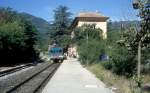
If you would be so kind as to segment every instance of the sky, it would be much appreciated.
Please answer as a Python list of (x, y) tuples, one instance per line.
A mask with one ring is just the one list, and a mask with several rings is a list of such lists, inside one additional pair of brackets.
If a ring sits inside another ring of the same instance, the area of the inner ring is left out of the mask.
[(85, 12), (83, 11), (90, 12), (94, 12), (98, 11), (102, 14), (110, 18), (110, 20), (115, 21), (117, 21), (122, 20), (120, 21), (128, 20), (137, 20), (136, 13), (137, 15), (137, 11), (133, 10), (132, 5), (132, 0), (0, 0), (0, 7), (8, 7), (12, 8), (17, 11), (20, 12), (25, 12), (31, 14), (35, 16), (40, 17), (48, 21), (53, 21), (53, 17), (54, 13), (53, 10), (57, 8), (60, 5), (64, 5), (68, 7), (70, 12), (74, 13), (73, 14), (72, 16), (73, 18), (78, 15), (79, 12)]

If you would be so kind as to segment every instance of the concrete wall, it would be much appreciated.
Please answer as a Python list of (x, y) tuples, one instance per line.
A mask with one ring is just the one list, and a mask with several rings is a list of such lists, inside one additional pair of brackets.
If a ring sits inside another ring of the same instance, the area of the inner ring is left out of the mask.
[(105, 39), (107, 38), (107, 22), (89, 22), (79, 21), (77, 27), (78, 25), (78, 27), (83, 25), (84, 24), (96, 24), (96, 28), (100, 28), (103, 32), (102, 35), (104, 40)]

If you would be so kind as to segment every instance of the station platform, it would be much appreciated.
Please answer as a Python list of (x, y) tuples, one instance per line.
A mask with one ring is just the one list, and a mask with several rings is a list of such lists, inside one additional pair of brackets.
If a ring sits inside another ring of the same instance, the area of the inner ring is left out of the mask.
[(90, 72), (84, 68), (82, 66), (77, 59), (67, 59), (69, 60), (65, 60), (58, 69), (54, 75), (45, 87), (42, 92), (43, 93), (113, 93), (107, 88), (105, 88), (105, 84), (98, 79)]

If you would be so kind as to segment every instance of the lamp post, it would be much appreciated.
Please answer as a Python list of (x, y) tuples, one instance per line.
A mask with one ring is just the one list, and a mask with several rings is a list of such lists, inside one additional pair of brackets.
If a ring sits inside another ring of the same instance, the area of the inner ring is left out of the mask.
[[(150, 5), (150, 0), (134, 0), (133, 3), (133, 8), (139, 11), (139, 12), (138, 16), (143, 20), (141, 21), (147, 22), (149, 19), (149, 14), (148, 16), (145, 12), (145, 10), (148, 6), (149, 9)], [(141, 93), (141, 51), (143, 43), (142, 41), (144, 41), (142, 39), (143, 35), (139, 35), (138, 44), (138, 61), (137, 68), (137, 72), (138, 86), (140, 90), (140, 93)], [(145, 34), (146, 33), (144, 27), (142, 27), (149, 24), (145, 23), (146, 24), (142, 25), (142, 22), (140, 26), (140, 31), (138, 32), (139, 34), (144, 33)]]
[[(88, 47), (89, 49), (88, 42), (89, 44), (88, 38), (89, 40), (88, 32), (87, 30), (86, 42), (87, 40), (87, 54), (88, 52)], [(88, 67), (88, 57), (87, 55), (86, 64)]]
[[(85, 32), (86, 30), (86, 45), (85, 43), (86, 46), (85, 47), (87, 48), (87, 52), (88, 54), (88, 49), (89, 45), (88, 47), (89, 42), (89, 38), (88, 31), (86, 28), (86, 27), (83, 26), (83, 31)], [(87, 54), (86, 63), (87, 68), (88, 66), (88, 61), (89, 63), (88, 59), (88, 55)]]

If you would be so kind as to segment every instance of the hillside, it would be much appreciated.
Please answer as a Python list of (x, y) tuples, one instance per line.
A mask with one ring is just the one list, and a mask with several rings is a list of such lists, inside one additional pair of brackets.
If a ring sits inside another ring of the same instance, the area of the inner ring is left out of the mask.
[(134, 20), (136, 21), (120, 21), (108, 22), (108, 29), (112, 29), (108, 31), (118, 31), (122, 29), (123, 28), (121, 27), (126, 28), (133, 25), (139, 27), (140, 23), (141, 22)]
[(22, 17), (29, 21), (37, 28), (38, 32), (38, 38), (39, 36), (38, 40), (37, 45), (38, 43), (38, 48), (40, 48), (42, 50), (47, 51), (47, 49), (49, 42), (49, 34), (47, 33), (50, 33), (50, 25), (47, 21), (43, 19), (32, 15), (27, 13), (20, 13)]
[(27, 13), (20, 13), (22, 17), (23, 17), (27, 20), (32, 22), (32, 23), (38, 30), (40, 34), (45, 34), (45, 36), (48, 32), (50, 27), (50, 24), (45, 20), (41, 18), (31, 15)]

